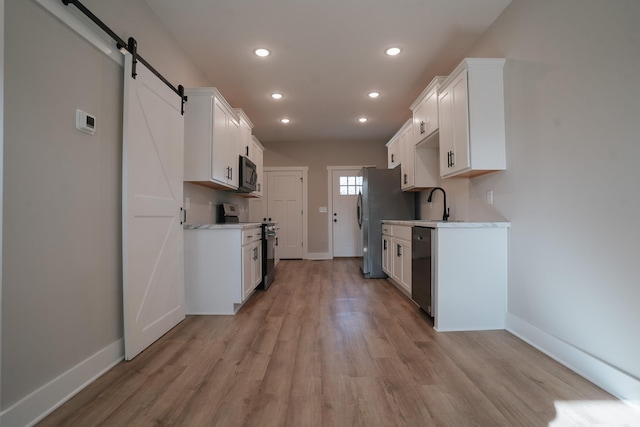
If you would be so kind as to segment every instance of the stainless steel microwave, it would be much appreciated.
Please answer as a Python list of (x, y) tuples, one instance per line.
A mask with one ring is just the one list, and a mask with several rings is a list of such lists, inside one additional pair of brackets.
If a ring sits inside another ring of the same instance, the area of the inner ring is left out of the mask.
[(256, 190), (257, 178), (257, 174), (256, 165), (250, 159), (245, 156), (239, 155), (239, 183), (238, 192), (247, 193), (252, 192)]

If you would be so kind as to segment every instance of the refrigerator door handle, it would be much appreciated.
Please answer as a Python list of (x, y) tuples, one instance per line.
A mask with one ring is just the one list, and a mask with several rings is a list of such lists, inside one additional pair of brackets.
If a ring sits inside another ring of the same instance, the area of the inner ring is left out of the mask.
[(362, 203), (363, 205), (362, 197), (362, 193), (358, 193), (357, 206), (357, 219), (359, 227), (359, 229), (362, 229), (362, 213), (363, 215), (362, 208)]

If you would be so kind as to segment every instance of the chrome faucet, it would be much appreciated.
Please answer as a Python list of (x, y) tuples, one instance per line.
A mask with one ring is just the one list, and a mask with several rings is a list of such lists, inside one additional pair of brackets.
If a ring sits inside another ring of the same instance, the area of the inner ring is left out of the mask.
[(446, 199), (446, 193), (444, 189), (440, 187), (434, 187), (429, 194), (427, 201), (429, 203), (431, 203), (433, 194), (436, 190), (438, 190), (442, 191), (443, 195), (443, 201), (444, 199), (443, 206), (444, 206), (443, 211), (443, 215), (442, 220), (447, 222), (450, 215), (449, 214), (449, 209), (447, 208)]

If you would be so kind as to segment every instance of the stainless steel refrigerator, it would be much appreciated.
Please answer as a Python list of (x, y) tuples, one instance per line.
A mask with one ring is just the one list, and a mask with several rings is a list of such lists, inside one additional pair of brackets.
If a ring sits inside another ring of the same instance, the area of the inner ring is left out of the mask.
[(372, 167), (362, 168), (361, 173), (363, 178), (362, 191), (358, 196), (357, 209), (358, 223), (361, 229), (363, 256), (361, 268), (365, 278), (383, 278), (388, 276), (382, 271), (382, 245), (381, 228), (382, 220), (415, 220), (415, 193), (401, 191), (401, 181), (400, 168), (390, 169), (377, 169)]

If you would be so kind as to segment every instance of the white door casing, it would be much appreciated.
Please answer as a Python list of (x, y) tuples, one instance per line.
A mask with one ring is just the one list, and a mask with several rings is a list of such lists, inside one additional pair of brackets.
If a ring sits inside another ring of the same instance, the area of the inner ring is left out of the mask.
[(268, 200), (267, 212), (271, 220), (279, 223), (278, 240), (278, 249), (280, 259), (303, 259), (303, 173), (299, 170), (269, 171), (267, 188)]
[(180, 98), (141, 63), (137, 62), (137, 78), (131, 78), (132, 56), (126, 52), (125, 57), (123, 136), (123, 288), (125, 359), (130, 360), (185, 318), (184, 285), (183, 234), (181, 221), (184, 127)]
[[(362, 252), (360, 240), (360, 230), (358, 226), (356, 214), (357, 192), (350, 191), (353, 194), (348, 194), (341, 193), (340, 189), (341, 185), (340, 178), (354, 178), (359, 175), (360, 169), (341, 169), (331, 171), (332, 183), (332, 212), (330, 212), (332, 228), (332, 244), (334, 257), (350, 257), (361, 256)], [(358, 188), (352, 185), (347, 188)]]

